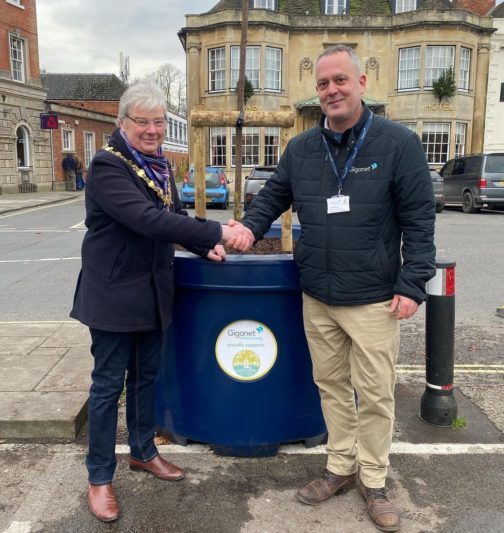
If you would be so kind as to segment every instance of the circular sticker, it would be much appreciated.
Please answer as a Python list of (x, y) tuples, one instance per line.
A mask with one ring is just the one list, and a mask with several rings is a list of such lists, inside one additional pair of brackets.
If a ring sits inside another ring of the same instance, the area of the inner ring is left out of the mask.
[(277, 342), (271, 330), (262, 323), (250, 320), (240, 320), (229, 324), (223, 328), (217, 339), (215, 350), (217, 362), (222, 370), (231, 377), (240, 381), (253, 381), (264, 377), (272, 368), (276, 360), (277, 354)]

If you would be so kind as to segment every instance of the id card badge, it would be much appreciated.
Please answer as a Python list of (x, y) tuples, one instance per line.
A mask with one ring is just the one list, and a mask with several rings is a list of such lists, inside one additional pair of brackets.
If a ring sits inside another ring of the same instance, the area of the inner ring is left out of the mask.
[(327, 199), (327, 213), (330, 214), (345, 212), (350, 211), (350, 207), (349, 196), (345, 195), (337, 195)]

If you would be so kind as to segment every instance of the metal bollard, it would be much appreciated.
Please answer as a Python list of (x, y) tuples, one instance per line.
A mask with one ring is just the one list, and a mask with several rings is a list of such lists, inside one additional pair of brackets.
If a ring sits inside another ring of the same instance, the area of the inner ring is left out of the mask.
[(420, 418), (428, 423), (441, 426), (450, 426), (457, 415), (457, 404), (453, 392), (454, 362), (455, 291), (455, 262), (436, 257), (436, 275), (427, 284), (426, 317), (426, 387), (421, 400)]

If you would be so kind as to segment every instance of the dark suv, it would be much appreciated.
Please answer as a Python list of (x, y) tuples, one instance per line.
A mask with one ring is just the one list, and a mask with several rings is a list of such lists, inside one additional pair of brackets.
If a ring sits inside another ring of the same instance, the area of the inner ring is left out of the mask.
[(474, 213), (480, 210), (485, 204), (489, 207), (504, 207), (504, 153), (496, 153), (492, 154), (477, 154), (462, 156), (449, 160), (440, 171), (444, 184), (445, 204), (461, 205), (464, 213)]
[(244, 196), (244, 210), (246, 211), (255, 197), (264, 185), (268, 179), (272, 176), (276, 169), (276, 166), (256, 166), (249, 175), (245, 177)]

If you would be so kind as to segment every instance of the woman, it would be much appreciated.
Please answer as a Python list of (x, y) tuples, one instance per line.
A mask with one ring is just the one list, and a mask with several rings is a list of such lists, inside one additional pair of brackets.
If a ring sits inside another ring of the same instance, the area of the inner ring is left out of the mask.
[(159, 88), (151, 84), (137, 84), (126, 90), (119, 103), (118, 125), (107, 146), (97, 152), (90, 166), (85, 193), (87, 231), (82, 244), (82, 268), (78, 279), (71, 316), (89, 327), (92, 341), (91, 349), (94, 359), (89, 404), (89, 448), (86, 460), (89, 475), (88, 500), (91, 513), (105, 522), (116, 520), (119, 514), (118, 504), (112, 487), (112, 481), (116, 466), (115, 447), (119, 398), (126, 378), (126, 415), (130, 452), (129, 463), (131, 469), (144, 471), (164, 480), (181, 480), (184, 476), (184, 470), (160, 457), (154, 443), (154, 383), (158, 370), (163, 334), (170, 322), (172, 312), (174, 243), (180, 243), (192, 251), (212, 260), (221, 261), (225, 255), (221, 240), (242, 251), (249, 247), (253, 238), (249, 230), (238, 224), (221, 226), (218, 222), (191, 218), (182, 210), (170, 167), (161, 150), (166, 128), (166, 109), (164, 97)]

